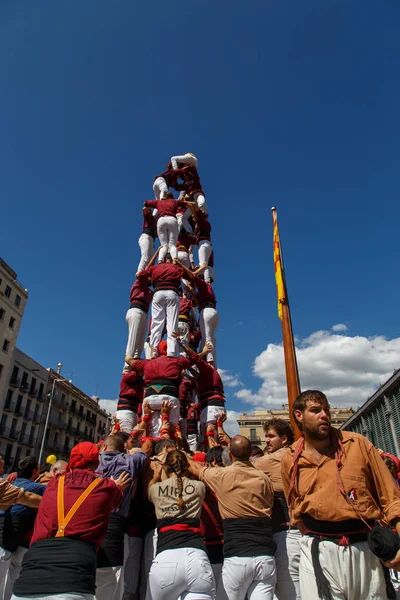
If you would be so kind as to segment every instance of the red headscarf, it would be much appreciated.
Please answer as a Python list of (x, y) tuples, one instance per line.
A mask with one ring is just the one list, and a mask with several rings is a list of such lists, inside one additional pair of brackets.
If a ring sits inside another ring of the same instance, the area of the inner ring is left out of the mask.
[(73, 469), (84, 469), (88, 464), (98, 462), (99, 458), (99, 450), (96, 444), (89, 442), (81, 442), (72, 448), (70, 455), (70, 459), (66, 470), (69, 471)]
[(167, 341), (165, 340), (161, 340), (158, 345), (158, 349), (159, 355), (167, 355)]

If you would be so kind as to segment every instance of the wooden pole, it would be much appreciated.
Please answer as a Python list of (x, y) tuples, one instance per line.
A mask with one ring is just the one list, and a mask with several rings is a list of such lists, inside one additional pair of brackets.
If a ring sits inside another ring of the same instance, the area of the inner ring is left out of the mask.
[[(280, 245), (280, 241), (277, 220), (277, 212), (275, 208), (271, 208), (272, 212), (274, 228), (274, 251), (275, 273), (277, 284), (278, 302), (281, 312), (279, 315), (282, 323), (282, 334), (284, 354), (287, 389), (290, 421), (296, 440), (300, 437), (301, 433), (294, 419), (292, 412), (293, 403), (300, 393), (300, 384), (294, 340), (292, 326), (288, 294), (283, 262), (282, 249)], [(279, 277), (281, 282), (279, 286), (278, 282)]]

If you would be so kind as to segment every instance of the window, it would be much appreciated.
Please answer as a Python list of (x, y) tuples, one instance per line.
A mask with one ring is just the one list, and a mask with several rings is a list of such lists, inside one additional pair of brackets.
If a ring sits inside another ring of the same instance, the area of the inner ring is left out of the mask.
[(35, 434), (35, 427), (32, 426), (31, 429), (29, 437), (29, 444), (32, 445), (33, 445)]
[(250, 440), (255, 440), (257, 436), (256, 435), (256, 429), (250, 429)]
[(15, 301), (14, 303), (16, 307), (19, 307), (21, 303), (21, 297), (17, 294), (16, 293)]
[(18, 375), (19, 369), (16, 365), (15, 367), (14, 365), (11, 377), (11, 380), (13, 380), (17, 379)]
[(22, 395), (18, 395), (16, 404), (14, 412), (17, 414), (21, 413), (21, 408), (23, 397)]
[(34, 395), (36, 390), (36, 378), (32, 378), (30, 387), (29, 394)]
[(20, 384), (21, 389), (27, 389), (28, 387), (28, 373), (24, 372), (23, 373), (21, 381), (21, 386)]
[(3, 414), (1, 418), (0, 427), (0, 433), (4, 433), (5, 427), (6, 429), (7, 421), (7, 416)]
[(42, 382), (39, 387), (38, 397), (39, 401), (42, 397), (44, 386), (44, 385)]
[(31, 454), (31, 450), (28, 449), (26, 452), (26, 456), (30, 456)]
[(10, 317), (9, 324), (9, 328), (14, 329), (14, 325), (16, 320), (14, 317)]
[(4, 367), (1, 363), (0, 365), (0, 378), (1, 378), (3, 371)]
[(8, 352), (10, 345), (10, 341), (6, 339), (5, 339), (3, 343), (3, 347), (2, 348), (5, 353), (9, 353)]
[(8, 298), (10, 298), (11, 294), (11, 287), (7, 285), (5, 289), (4, 295)]
[[(31, 400), (28, 399), (27, 402), (24, 414), (24, 418), (31, 420), (31, 416), (33, 416), (30, 414), (31, 404)], [(20, 397), (22, 402), (22, 397), (23, 396), (18, 396), (17, 404), (18, 406), (18, 401)]]
[(0, 321), (3, 321), (4, 320), (5, 310), (2, 308), (0, 308)]
[(10, 408), (10, 406), (12, 399), (13, 394), (13, 390), (9, 389), (7, 392), (4, 408), (6, 409)]

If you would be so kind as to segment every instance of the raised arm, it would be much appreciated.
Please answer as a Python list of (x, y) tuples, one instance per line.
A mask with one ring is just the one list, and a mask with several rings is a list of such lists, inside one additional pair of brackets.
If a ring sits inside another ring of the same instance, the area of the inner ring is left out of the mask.
[(194, 274), (181, 263), (178, 258), (173, 259), (173, 263), (181, 267), (186, 275), (190, 280), (193, 280), (194, 278)]

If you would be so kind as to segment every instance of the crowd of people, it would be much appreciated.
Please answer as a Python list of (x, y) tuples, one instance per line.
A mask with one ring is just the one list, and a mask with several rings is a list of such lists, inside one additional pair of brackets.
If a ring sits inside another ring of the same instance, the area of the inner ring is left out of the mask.
[[(0, 481), (0, 598), (7, 600), (57, 598), (63, 600), (121, 599), (128, 600), (255, 600), (336, 599), (357, 600), (397, 598), (399, 561), (400, 497), (397, 484), (400, 464), (396, 457), (379, 451), (363, 436), (331, 427), (329, 405), (323, 392), (308, 389), (296, 399), (292, 412), (303, 435), (295, 442), (289, 422), (276, 418), (265, 423), (266, 447), (264, 453), (241, 434), (230, 438), (224, 429), (224, 415), (220, 413), (215, 436), (207, 436), (203, 450), (191, 451), (184, 437), (175, 435), (159, 439), (122, 432), (118, 427), (100, 443), (82, 442), (73, 448), (68, 463), (59, 460), (41, 475), (35, 457), (21, 459), (17, 472)], [(170, 403), (164, 402), (160, 412), (169, 419)]]
[[(332, 428), (328, 400), (322, 392), (311, 389), (300, 394), (293, 405), (293, 417), (303, 435), (296, 441), (289, 422), (276, 418), (265, 423), (266, 449), (257, 448), (242, 434), (230, 438), (224, 427), (226, 419), (224, 387), (217, 367), (215, 330), (218, 322), (213, 284), (214, 276), (208, 207), (197, 170), (197, 158), (190, 153), (172, 158), (166, 171), (154, 179), (155, 200), (145, 201), (143, 231), (139, 240), (141, 259), (131, 293), (127, 319), (129, 332), (118, 403), (110, 435), (96, 444), (85, 441), (73, 447), (68, 462), (59, 460), (43, 471), (33, 455), (19, 461), (17, 472), (0, 479), (0, 600), (46, 599), (73, 600), (302, 600), (380, 600), (396, 598), (397, 574), (400, 569), (400, 494), (398, 486), (400, 464), (397, 458), (376, 449), (363, 435)], [(161, 241), (158, 251), (153, 248), (156, 237)], [(181, 193), (175, 200), (171, 188)]]

